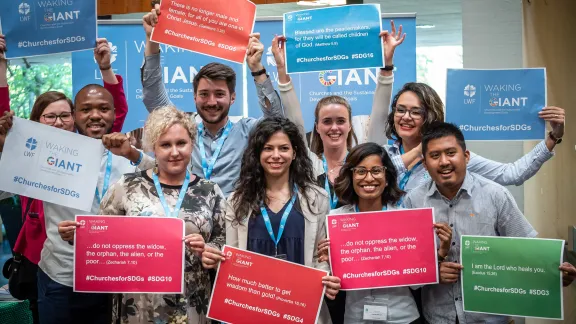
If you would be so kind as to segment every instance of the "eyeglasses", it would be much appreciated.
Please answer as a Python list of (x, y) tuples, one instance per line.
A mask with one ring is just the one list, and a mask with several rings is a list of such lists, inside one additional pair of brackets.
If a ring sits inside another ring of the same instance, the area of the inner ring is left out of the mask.
[(359, 179), (362, 179), (366, 177), (369, 172), (371, 174), (373, 178), (381, 178), (383, 177), (385, 173), (386, 167), (382, 166), (376, 166), (369, 169), (363, 167), (353, 168), (351, 169), (355, 177)]
[(64, 123), (72, 120), (72, 113), (70, 112), (65, 112), (58, 115), (49, 113), (50, 114), (45, 114), (41, 116), (45, 123), (49, 125), (54, 125), (56, 122), (58, 118)]
[(395, 115), (395, 116), (399, 117), (403, 117), (408, 111), (409, 116), (414, 120), (419, 120), (423, 118), (425, 113), (424, 109), (416, 108), (409, 110), (403, 107), (394, 107)]

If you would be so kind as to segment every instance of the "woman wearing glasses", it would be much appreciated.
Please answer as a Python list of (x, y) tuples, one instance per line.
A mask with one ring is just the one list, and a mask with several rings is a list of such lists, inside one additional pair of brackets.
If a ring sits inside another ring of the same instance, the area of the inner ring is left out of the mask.
[[(397, 185), (397, 175), (393, 163), (383, 147), (375, 143), (364, 143), (353, 148), (347, 158), (336, 181), (335, 190), (338, 195), (346, 205), (331, 211), (330, 214), (339, 214), (389, 210), (398, 209), (397, 204), (404, 193)], [(409, 287), (370, 289), (347, 292), (345, 307), (344, 324), (355, 324), (366, 323), (363, 319), (364, 306), (367, 302), (373, 305), (387, 306), (388, 315), (386, 323), (421, 323), (420, 316), (413, 296)], [(446, 224), (441, 223), (434, 225), (441, 242), (438, 252), (439, 257), (445, 257), (450, 247), (451, 235), (451, 228)], [(320, 261), (328, 261), (329, 240), (324, 240), (319, 247)]]

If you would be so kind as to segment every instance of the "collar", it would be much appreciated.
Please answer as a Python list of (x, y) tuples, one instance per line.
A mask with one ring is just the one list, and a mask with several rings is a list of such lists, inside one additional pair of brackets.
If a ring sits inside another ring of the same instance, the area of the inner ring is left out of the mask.
[[(212, 138), (217, 138), (221, 136), (227, 124), (227, 122), (225, 125), (218, 130), (214, 136), (210, 133), (206, 127), (205, 123), (204, 125), (204, 129), (202, 134), (200, 135), (205, 136)], [(228, 116), (228, 121), (232, 122), (230, 118)], [(203, 119), (200, 123), (204, 123)], [(232, 125), (234, 124), (233, 122)]]
[[(473, 177), (470, 172), (466, 171), (466, 173), (464, 181), (461, 186), (456, 195), (452, 200), (456, 199), (457, 198), (462, 195), (463, 192), (465, 192), (470, 196), (471, 196), (473, 188), (474, 181)], [(432, 197), (436, 192), (439, 196), (444, 197), (440, 192), (434, 181), (431, 181), (429, 186), (430, 186), (425, 196)]]

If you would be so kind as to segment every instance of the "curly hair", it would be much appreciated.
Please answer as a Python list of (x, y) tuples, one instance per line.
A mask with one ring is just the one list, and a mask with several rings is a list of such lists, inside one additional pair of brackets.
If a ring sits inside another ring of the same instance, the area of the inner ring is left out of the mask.
[(406, 92), (412, 92), (418, 97), (424, 111), (424, 123), (422, 126), (422, 130), (427, 127), (431, 123), (437, 121), (444, 121), (445, 116), (444, 113), (444, 105), (440, 97), (434, 89), (427, 84), (411, 82), (405, 84), (394, 97), (392, 102), (391, 109), (386, 121), (385, 132), (388, 139), (400, 139), (394, 124), (395, 108), (400, 96)]
[(324, 151), (323, 144), (320, 135), (316, 130), (316, 126), (319, 122), (319, 113), (322, 107), (332, 104), (336, 104), (343, 105), (347, 109), (348, 115), (348, 120), (351, 126), (350, 131), (347, 138), (347, 149), (350, 150), (353, 144), (359, 142), (352, 126), (352, 118), (351, 107), (349, 103), (345, 98), (338, 96), (328, 96), (323, 98), (317, 103), (314, 114), (315, 120), (315, 125), (312, 131), (311, 141), (311, 145), (310, 150), (314, 153), (319, 157), (321, 157)]
[(149, 115), (145, 123), (143, 132), (144, 142), (143, 148), (144, 146), (145, 151), (149, 152), (153, 151), (155, 145), (163, 133), (170, 127), (176, 124), (181, 124), (188, 132), (193, 145), (196, 139), (197, 129), (196, 123), (184, 112), (172, 106), (166, 106), (154, 110)]
[(235, 221), (239, 223), (251, 212), (253, 217), (260, 213), (260, 207), (266, 196), (266, 182), (265, 173), (260, 161), (261, 154), (265, 145), (275, 133), (280, 132), (286, 134), (295, 153), (295, 157), (292, 161), (289, 170), (289, 178), (291, 189), (295, 184), (299, 191), (303, 196), (307, 203), (309, 203), (309, 197), (306, 197), (306, 191), (314, 186), (314, 181), (312, 164), (305, 144), (296, 125), (288, 119), (280, 117), (272, 117), (261, 120), (251, 131), (246, 149), (243, 155), (240, 173), (232, 199), (233, 207), (235, 211)]
[(387, 185), (383, 192), (381, 197), (383, 206), (389, 203), (396, 204), (401, 198), (406, 193), (398, 187), (397, 180), (397, 173), (391, 159), (384, 148), (376, 143), (368, 142), (354, 147), (349, 153), (346, 159), (345, 163), (342, 167), (338, 176), (335, 180), (334, 190), (337, 195), (344, 203), (351, 204), (358, 204), (359, 198), (353, 187), (353, 173), (352, 168), (356, 167), (362, 160), (371, 155), (376, 155), (380, 156), (383, 165), (386, 169), (385, 174)]

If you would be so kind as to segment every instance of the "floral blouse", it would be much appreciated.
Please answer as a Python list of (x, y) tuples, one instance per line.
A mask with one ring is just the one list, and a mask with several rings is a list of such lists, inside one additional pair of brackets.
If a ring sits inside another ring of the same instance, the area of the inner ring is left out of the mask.
[[(209, 273), (202, 267), (200, 258), (186, 247), (185, 252), (185, 290), (183, 295), (177, 294), (166, 295), (158, 294), (142, 294), (134, 293), (115, 295), (113, 305), (113, 324), (119, 318), (121, 323), (196, 323), (205, 324), (211, 321), (205, 317), (211, 294), (211, 285)], [(179, 215), (185, 222), (185, 231), (186, 235), (197, 233), (201, 234), (207, 244), (220, 249), (225, 242), (225, 222), (224, 217), (225, 199), (221, 190), (217, 184), (195, 176), (188, 186), (187, 193), (182, 203)], [(100, 206), (100, 215), (157, 216), (164, 216), (165, 213), (152, 179), (148, 175), (145, 171), (136, 173), (126, 174), (108, 190)], [(181, 186), (172, 186), (160, 184), (168, 206), (174, 206), (178, 198)]]

